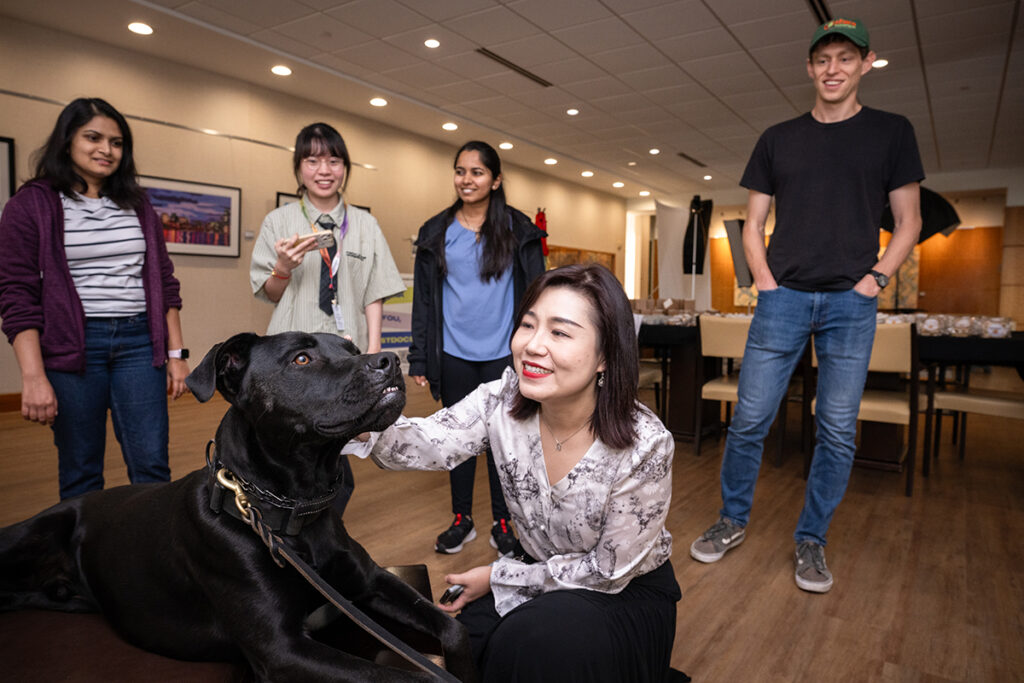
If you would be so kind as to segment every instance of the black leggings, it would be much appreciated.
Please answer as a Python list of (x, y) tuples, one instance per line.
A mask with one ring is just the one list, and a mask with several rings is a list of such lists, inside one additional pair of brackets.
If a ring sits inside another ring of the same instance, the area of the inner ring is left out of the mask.
[(669, 560), (658, 568), (636, 578), (619, 594), (609, 594), (586, 590), (564, 590), (545, 593), (517, 607), (502, 618), (495, 612), (492, 592), (467, 605), (457, 619), (467, 627), (481, 679), (489, 683), (539, 683), (549, 681), (553, 683), (663, 683), (668, 677), (675, 632), (676, 602), (682, 597)]
[[(448, 407), (455, 404), (482, 384), (501, 378), (503, 370), (511, 364), (511, 356), (491, 361), (469, 361), (442, 353), (441, 377), (441, 398), (443, 406)], [(474, 482), (477, 458), (471, 458), (450, 471), (452, 513), (472, 516)], [(488, 448), (486, 455), (492, 514), (495, 521), (509, 516), (492, 454)]]

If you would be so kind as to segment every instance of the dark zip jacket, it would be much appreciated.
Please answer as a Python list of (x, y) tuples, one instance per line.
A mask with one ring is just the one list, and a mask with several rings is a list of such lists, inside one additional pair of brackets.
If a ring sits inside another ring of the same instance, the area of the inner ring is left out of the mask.
[[(443, 335), (442, 304), (443, 278), (435, 245), (443, 243), (439, 238), (451, 222), (446, 209), (428, 220), (419, 229), (414, 270), (412, 329), (412, 342), (408, 350), (409, 376), (426, 376), (434, 399), (440, 400), (442, 339)], [(509, 206), (511, 226), (516, 242), (512, 263), (513, 275), (514, 311), (518, 307), (527, 286), (546, 269), (541, 242), (546, 233), (533, 224), (527, 215)]]

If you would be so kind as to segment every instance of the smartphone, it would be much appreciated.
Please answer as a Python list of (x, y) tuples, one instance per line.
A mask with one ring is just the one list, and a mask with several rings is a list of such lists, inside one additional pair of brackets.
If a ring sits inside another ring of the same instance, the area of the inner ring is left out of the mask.
[(323, 231), (315, 233), (316, 237), (315, 242), (318, 248), (329, 248), (335, 244), (335, 240), (333, 235), (331, 232)]
[(442, 604), (448, 604), (454, 602), (461, 594), (464, 590), (464, 586), (459, 584), (453, 584), (444, 592), (439, 601)]

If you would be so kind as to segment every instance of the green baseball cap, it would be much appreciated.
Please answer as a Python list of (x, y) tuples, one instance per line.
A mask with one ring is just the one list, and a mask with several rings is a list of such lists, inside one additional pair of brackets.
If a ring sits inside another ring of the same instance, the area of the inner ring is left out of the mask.
[(839, 34), (845, 37), (858, 46), (864, 48), (869, 47), (869, 37), (868, 30), (860, 20), (837, 18), (825, 23), (818, 27), (813, 36), (809, 49), (812, 51), (817, 43), (828, 34)]

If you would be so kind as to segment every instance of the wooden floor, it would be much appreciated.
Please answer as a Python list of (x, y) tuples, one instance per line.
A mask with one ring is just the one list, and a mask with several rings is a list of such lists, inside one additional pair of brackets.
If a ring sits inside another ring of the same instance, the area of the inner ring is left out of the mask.
[[(703, 565), (688, 558), (688, 544), (716, 518), (719, 506), (718, 471), (723, 442), (711, 440), (698, 458), (689, 443), (678, 443), (669, 527), (675, 539), (674, 567), (684, 594), (679, 606), (673, 664), (701, 681), (1008, 681), (1024, 679), (1024, 422), (970, 417), (966, 460), (959, 461), (945, 431), (941, 454), (929, 481), (918, 478), (914, 498), (904, 498), (902, 474), (855, 468), (848, 490), (831, 526), (827, 558), (837, 581), (830, 594), (813, 595), (797, 590), (792, 577), (792, 534), (804, 495), (794, 409), (786, 460), (781, 468), (764, 464), (745, 544), (715, 565)], [(371, 463), (355, 461), (356, 490), (345, 517), (348, 528), (382, 565), (424, 563), (429, 566), (435, 598), (443, 589), (443, 574), (486, 563), (495, 558), (485, 530), (457, 556), (441, 556), (432, 551), (433, 538), (451, 522), (447, 474), (382, 472)], [(17, 413), (0, 413), (0, 526), (23, 519), (57, 501), (56, 458), (48, 430), (23, 422)], [(218, 397), (203, 406), (186, 396), (171, 407), (171, 465), (175, 478), (204, 465), (203, 450), (226, 406)], [(490, 517), (483, 462), (478, 471), (474, 517), (486, 527)], [(124, 467), (111, 435), (107, 453), (107, 486), (125, 483)], [(410, 383), (409, 415), (425, 415), (436, 406), (427, 393)], [(1020, 379), (997, 371), (990, 381), (1020, 387)], [(971, 381), (981, 387), (985, 377)]]

